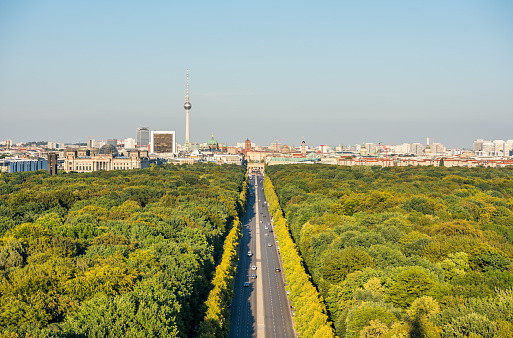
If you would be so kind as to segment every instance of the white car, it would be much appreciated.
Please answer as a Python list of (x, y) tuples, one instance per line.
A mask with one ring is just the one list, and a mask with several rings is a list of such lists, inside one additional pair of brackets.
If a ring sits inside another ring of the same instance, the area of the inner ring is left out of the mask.
[(270, 243), (268, 243), (268, 247), (272, 247), (272, 244)]
[(267, 230), (268, 230), (268, 226), (265, 226), (264, 229)]
[(252, 265), (251, 268), (252, 270), (256, 270), (257, 269), (256, 265)]
[(253, 255), (251, 251), (248, 251), (248, 255), (247, 253), (248, 257), (251, 257)]

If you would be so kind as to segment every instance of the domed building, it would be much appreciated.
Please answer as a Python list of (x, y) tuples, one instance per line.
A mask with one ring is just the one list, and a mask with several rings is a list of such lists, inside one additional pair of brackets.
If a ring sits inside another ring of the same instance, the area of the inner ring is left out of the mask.
[(98, 155), (112, 155), (112, 157), (116, 157), (119, 156), (119, 153), (117, 149), (114, 145), (110, 144), (105, 144), (99, 148)]
[(217, 140), (214, 139), (213, 132), (211, 138), (207, 143), (207, 147), (212, 151), (217, 150), (219, 149), (219, 145), (217, 141)]
[(82, 148), (74, 149), (69, 148), (65, 150), (64, 157), (65, 157), (64, 168), (66, 172), (74, 171), (79, 172), (92, 172), (102, 170), (108, 171), (111, 170), (121, 170), (142, 169), (150, 166), (148, 151), (131, 151), (124, 154), (120, 154), (115, 146), (110, 144), (104, 144), (100, 149), (95, 148), (87, 149)]
[(280, 150), (280, 152), (286, 154), (290, 153), (290, 147), (287, 145), (283, 145)]

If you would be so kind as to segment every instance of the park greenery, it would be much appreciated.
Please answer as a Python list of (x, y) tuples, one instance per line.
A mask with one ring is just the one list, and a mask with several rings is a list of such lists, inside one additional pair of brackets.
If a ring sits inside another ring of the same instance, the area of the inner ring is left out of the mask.
[(278, 199), (271, 181), (266, 177), (264, 181), (264, 189), (269, 206), (269, 210), (273, 217), (273, 224), (280, 247), (280, 254), (283, 262), (284, 272), (288, 283), (287, 288), (292, 305), (297, 309), (294, 314), (294, 325), (300, 337), (328, 338), (335, 336), (332, 325), (328, 317), (326, 307), (322, 298), (312, 283), (309, 276), (306, 272), (296, 246), (290, 235), (289, 229), (280, 207)]
[[(197, 330), (208, 324), (223, 332), (228, 330), (225, 307), (231, 295), (231, 280), (236, 262), (236, 249), (240, 232), (239, 217), (244, 214), (247, 192), (245, 166), (204, 164), (178, 166), (166, 165), (141, 170), (86, 173), (64, 173), (52, 177), (42, 171), (0, 175), (0, 337), (187, 337), (197, 335)], [(214, 315), (217, 321), (208, 321)]]
[[(312, 165), (277, 166), (266, 167), (266, 192), (274, 218), (284, 211), (285, 219), (279, 217), (275, 223), (288, 281), (292, 301), (296, 309), (295, 324), (301, 336), (314, 336), (315, 332), (307, 332), (309, 321), (320, 328), (327, 320), (315, 321), (324, 314), (319, 301), (326, 303), (327, 313), (334, 324), (336, 334), (341, 337), (513, 337), (513, 168), (380, 167)], [(302, 274), (301, 264), (308, 273), (321, 296), (307, 287), (309, 279)], [(294, 244), (283, 239), (290, 233)], [(296, 255), (295, 243), (301, 256)], [(277, 198), (272, 196), (275, 188)]]

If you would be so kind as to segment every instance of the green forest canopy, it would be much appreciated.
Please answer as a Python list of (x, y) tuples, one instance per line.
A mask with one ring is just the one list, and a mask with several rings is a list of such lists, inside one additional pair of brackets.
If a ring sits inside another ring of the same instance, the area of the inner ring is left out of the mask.
[(513, 169), (420, 167), (392, 168), (368, 167), (344, 167), (324, 165), (267, 166), (266, 174), (271, 178), (295, 240), (300, 250), (308, 270), (326, 302), (338, 335), (348, 337), (384, 337), (396, 335), (457, 337), (478, 334), (484, 337), (513, 337)]
[(50, 176), (43, 172), (0, 174), (0, 334), (16, 333), (38, 337), (51, 336), (117, 337), (124, 336), (155, 337), (190, 337), (203, 315), (213, 273), (222, 253), (223, 240), (233, 221), (244, 209), (239, 198), (245, 183), (245, 167), (233, 165), (198, 164), (179, 166), (168, 165), (142, 170), (98, 172), (85, 174), (77, 173)]

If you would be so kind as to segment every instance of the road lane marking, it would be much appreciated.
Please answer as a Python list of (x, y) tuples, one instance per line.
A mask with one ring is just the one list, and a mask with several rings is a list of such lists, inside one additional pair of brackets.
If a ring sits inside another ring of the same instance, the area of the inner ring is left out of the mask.
[[(263, 289), (263, 278), (257, 278), (257, 285), (256, 289), (257, 295), (257, 338), (265, 338), (265, 317), (264, 312)], [(259, 190), (257, 185), (255, 196), (255, 201), (256, 209), (255, 207), (256, 219), (255, 233), (256, 241), (256, 257), (257, 271), (262, 271), (261, 256), (260, 234), (259, 205)]]

